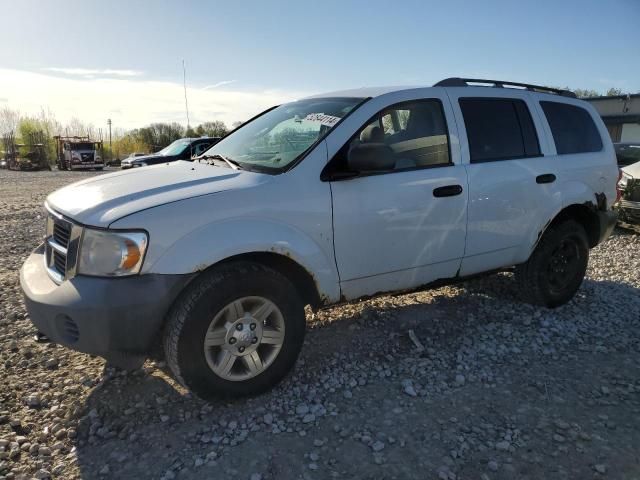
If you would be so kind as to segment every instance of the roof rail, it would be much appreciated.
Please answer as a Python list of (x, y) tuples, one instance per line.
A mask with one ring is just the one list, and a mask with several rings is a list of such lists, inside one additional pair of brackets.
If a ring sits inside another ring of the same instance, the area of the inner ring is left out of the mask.
[[(497, 80), (461, 78), (457, 77), (451, 77), (438, 82), (433, 86), (448, 87), (483, 86), (491, 86), (495, 88), (517, 87), (531, 91), (547, 93), (553, 93), (562, 96), (576, 98), (575, 93), (568, 90), (522, 83)], [(483, 84), (481, 85), (469, 85), (471, 84)]]

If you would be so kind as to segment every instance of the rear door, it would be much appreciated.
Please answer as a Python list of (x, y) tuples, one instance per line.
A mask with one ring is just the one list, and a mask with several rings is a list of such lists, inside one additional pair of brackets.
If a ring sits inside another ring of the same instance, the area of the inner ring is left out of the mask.
[(562, 187), (563, 206), (588, 202), (596, 202), (595, 193), (604, 193), (609, 208), (616, 199), (615, 185), (617, 180), (618, 170), (616, 163), (615, 152), (606, 128), (593, 106), (581, 100), (566, 98), (541, 98), (538, 105), (541, 117), (545, 119), (548, 126), (548, 134), (553, 151), (552, 155), (561, 173), (559, 180)]
[(461, 134), (461, 146), (463, 161), (466, 165), (469, 182), (469, 201), (466, 249), (460, 275), (468, 275), (525, 261), (546, 224), (561, 207), (562, 201), (558, 186), (558, 165), (555, 158), (544, 154), (551, 153), (540, 119), (528, 92), (479, 87), (475, 88), (450, 88), (449, 93)]

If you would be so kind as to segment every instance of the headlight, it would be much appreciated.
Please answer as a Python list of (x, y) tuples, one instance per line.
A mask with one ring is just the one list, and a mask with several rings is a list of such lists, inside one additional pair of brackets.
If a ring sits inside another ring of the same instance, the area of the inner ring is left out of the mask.
[(146, 233), (138, 231), (130, 232), (99, 230), (85, 228), (83, 232), (79, 258), (78, 273), (93, 276), (124, 276), (138, 274), (142, 265), (148, 242), (148, 237)]

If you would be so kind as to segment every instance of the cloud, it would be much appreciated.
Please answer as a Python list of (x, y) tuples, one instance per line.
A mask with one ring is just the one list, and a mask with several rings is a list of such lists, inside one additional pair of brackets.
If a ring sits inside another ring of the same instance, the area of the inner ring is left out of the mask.
[(214, 84), (203, 87), (202, 90), (206, 90), (213, 89), (217, 88), (221, 86), (231, 84), (236, 82), (236, 80), (223, 80), (225, 81), (221, 81)]
[[(175, 121), (186, 126), (186, 118), (183, 86), (181, 82), (158, 81), (139, 78), (101, 78), (65, 77), (44, 73), (0, 68), (0, 93), (9, 100), (6, 105), (25, 114), (37, 114), (43, 107), (52, 111), (58, 120), (64, 123), (75, 117), (85, 122), (93, 123), (96, 128), (106, 125), (107, 118), (111, 118), (114, 127), (127, 129), (141, 127), (157, 121)], [(221, 120), (230, 126), (233, 122), (246, 120), (269, 107), (288, 101), (306, 96), (306, 92), (271, 90), (209, 89), (188, 87), (187, 90), (191, 125), (195, 126), (205, 121)]]
[(55, 67), (48, 67), (43, 69), (50, 72), (61, 73), (74, 76), (84, 76), (88, 77), (103, 76), (132, 77), (139, 76), (144, 72), (134, 70), (122, 69), (99, 69), (77, 68)]

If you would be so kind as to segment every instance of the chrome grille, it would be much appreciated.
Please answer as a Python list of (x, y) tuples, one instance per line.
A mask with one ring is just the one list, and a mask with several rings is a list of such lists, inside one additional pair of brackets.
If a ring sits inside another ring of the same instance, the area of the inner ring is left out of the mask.
[(59, 273), (64, 276), (66, 272), (66, 256), (56, 251), (53, 251), (53, 263), (56, 270)]
[(60, 245), (66, 248), (68, 247), (71, 231), (71, 224), (63, 224), (59, 222), (57, 223), (54, 222), (53, 231), (53, 239)]
[(66, 279), (71, 278), (75, 275), (75, 271), (79, 240), (83, 229), (79, 226), (74, 224), (52, 210), (48, 208), (48, 212), (45, 245), (45, 257), (44, 259), (48, 274), (56, 283), (60, 283)]

